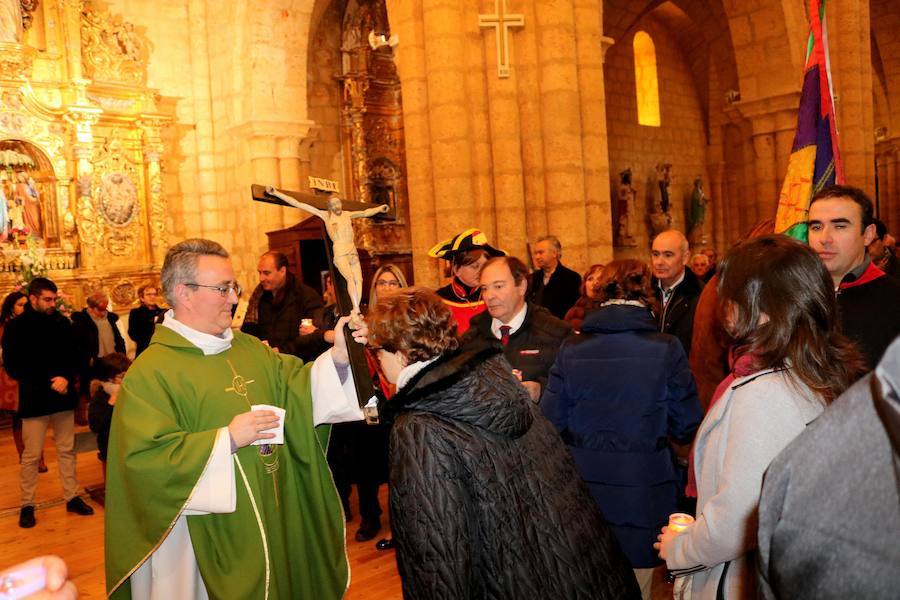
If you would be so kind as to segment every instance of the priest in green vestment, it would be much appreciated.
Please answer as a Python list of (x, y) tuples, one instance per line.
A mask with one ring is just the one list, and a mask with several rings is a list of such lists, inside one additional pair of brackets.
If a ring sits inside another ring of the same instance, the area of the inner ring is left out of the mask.
[[(363, 419), (349, 373), (346, 344), (339, 334), (334, 347), (310, 364), (274, 352), (255, 338), (231, 330), (231, 310), (241, 294), (226, 250), (213, 241), (193, 239), (171, 247), (162, 268), (162, 284), (172, 308), (122, 382), (115, 407), (108, 452), (105, 538), (107, 590), (111, 597), (147, 600), (342, 598), (350, 583), (342, 508), (325, 457), (330, 423)], [(365, 328), (353, 333), (358, 341), (365, 342)]]

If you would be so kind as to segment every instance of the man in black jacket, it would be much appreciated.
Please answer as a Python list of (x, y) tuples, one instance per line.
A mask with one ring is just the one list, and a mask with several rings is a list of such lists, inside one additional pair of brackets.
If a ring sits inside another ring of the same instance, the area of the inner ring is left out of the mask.
[(323, 309), (322, 299), (315, 290), (299, 281), (288, 269), (287, 257), (279, 252), (271, 251), (262, 255), (258, 265), (259, 283), (250, 298), (246, 315), (240, 330), (265, 341), (281, 352), (297, 356), (306, 361), (316, 359), (319, 343), (308, 335), (316, 330), (312, 324), (301, 327), (303, 319), (310, 319), (314, 322), (320, 321)]
[(545, 307), (554, 316), (559, 319), (563, 319), (570, 308), (576, 303), (580, 296), (581, 276), (577, 273), (561, 264), (562, 249), (560, 241), (555, 236), (549, 235), (538, 239), (532, 250), (532, 256), (534, 264), (537, 268), (531, 275), (531, 286), (528, 299), (531, 303)]
[(141, 305), (131, 310), (129, 314), (128, 327), (128, 335), (136, 344), (135, 358), (148, 347), (155, 329), (155, 325), (159, 317), (165, 311), (157, 305), (158, 289), (155, 285), (144, 285), (139, 288), (138, 293)]
[(676, 336), (681, 342), (686, 354), (690, 355), (694, 316), (703, 284), (691, 270), (686, 268), (690, 257), (690, 250), (688, 241), (682, 233), (676, 230), (668, 230), (661, 233), (653, 240), (651, 254), (654, 291), (660, 302), (660, 312), (657, 316), (661, 331)]
[(76, 461), (74, 446), (74, 410), (77, 400), (75, 383), (78, 370), (78, 357), (71, 324), (56, 310), (57, 286), (46, 278), (36, 278), (30, 283), (26, 311), (7, 325), (2, 341), (4, 366), (10, 376), (19, 382), (19, 415), (22, 420), (24, 451), (22, 456), (20, 481), (22, 497), (19, 525), (24, 528), (35, 527), (34, 500), (40, 459), (48, 426), (53, 427), (61, 481), (68, 511), (83, 515), (93, 514), (93, 509), (77, 496)]
[(486, 262), (482, 269), (480, 279), (483, 299), (487, 306), (487, 311), (473, 318), (468, 336), (500, 341), (507, 359), (514, 369), (534, 402), (538, 402), (546, 385), (549, 372), (561, 344), (571, 331), (570, 324), (555, 317), (545, 308), (526, 302), (525, 297), (528, 284), (528, 269), (518, 258), (506, 256), (493, 258)]
[(840, 312), (842, 332), (859, 345), (871, 369), (878, 364), (887, 348), (900, 332), (900, 280), (887, 275), (875, 266), (867, 254), (867, 247), (877, 235), (872, 202), (861, 189), (838, 185), (826, 188), (815, 194), (810, 203), (808, 226), (809, 245), (819, 255), (832, 277), (835, 287)]

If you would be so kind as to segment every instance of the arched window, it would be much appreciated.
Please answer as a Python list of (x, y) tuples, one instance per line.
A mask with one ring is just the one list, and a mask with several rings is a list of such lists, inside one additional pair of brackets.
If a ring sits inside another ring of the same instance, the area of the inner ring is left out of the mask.
[(633, 43), (638, 119), (638, 123), (642, 125), (659, 127), (661, 125), (657, 65), (655, 49), (653, 41), (649, 34), (643, 31), (638, 31), (634, 37)]

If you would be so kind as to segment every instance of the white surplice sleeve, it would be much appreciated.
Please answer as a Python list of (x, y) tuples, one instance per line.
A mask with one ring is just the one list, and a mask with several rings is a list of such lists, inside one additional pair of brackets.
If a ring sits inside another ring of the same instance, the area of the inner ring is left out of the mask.
[(342, 384), (330, 350), (317, 357), (311, 368), (311, 387), (314, 425), (364, 420), (364, 416), (360, 408), (352, 376), (348, 376)]
[(183, 514), (188, 515), (200, 515), (214, 513), (230, 513), (235, 511), (236, 505), (236, 496), (234, 466), (231, 449), (231, 438), (227, 427), (223, 427), (218, 430), (213, 450), (207, 465), (196, 484)]

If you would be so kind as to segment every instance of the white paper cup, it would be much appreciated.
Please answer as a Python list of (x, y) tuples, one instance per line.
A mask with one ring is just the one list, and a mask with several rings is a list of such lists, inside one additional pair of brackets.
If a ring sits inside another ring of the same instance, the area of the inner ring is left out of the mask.
[(282, 408), (270, 405), (260, 404), (250, 406), (252, 411), (263, 410), (269, 410), (275, 412), (279, 418), (279, 422), (277, 427), (263, 431), (262, 433), (275, 433), (275, 438), (259, 439), (251, 443), (251, 445), (276, 444), (284, 444), (284, 425), (286, 410)]

